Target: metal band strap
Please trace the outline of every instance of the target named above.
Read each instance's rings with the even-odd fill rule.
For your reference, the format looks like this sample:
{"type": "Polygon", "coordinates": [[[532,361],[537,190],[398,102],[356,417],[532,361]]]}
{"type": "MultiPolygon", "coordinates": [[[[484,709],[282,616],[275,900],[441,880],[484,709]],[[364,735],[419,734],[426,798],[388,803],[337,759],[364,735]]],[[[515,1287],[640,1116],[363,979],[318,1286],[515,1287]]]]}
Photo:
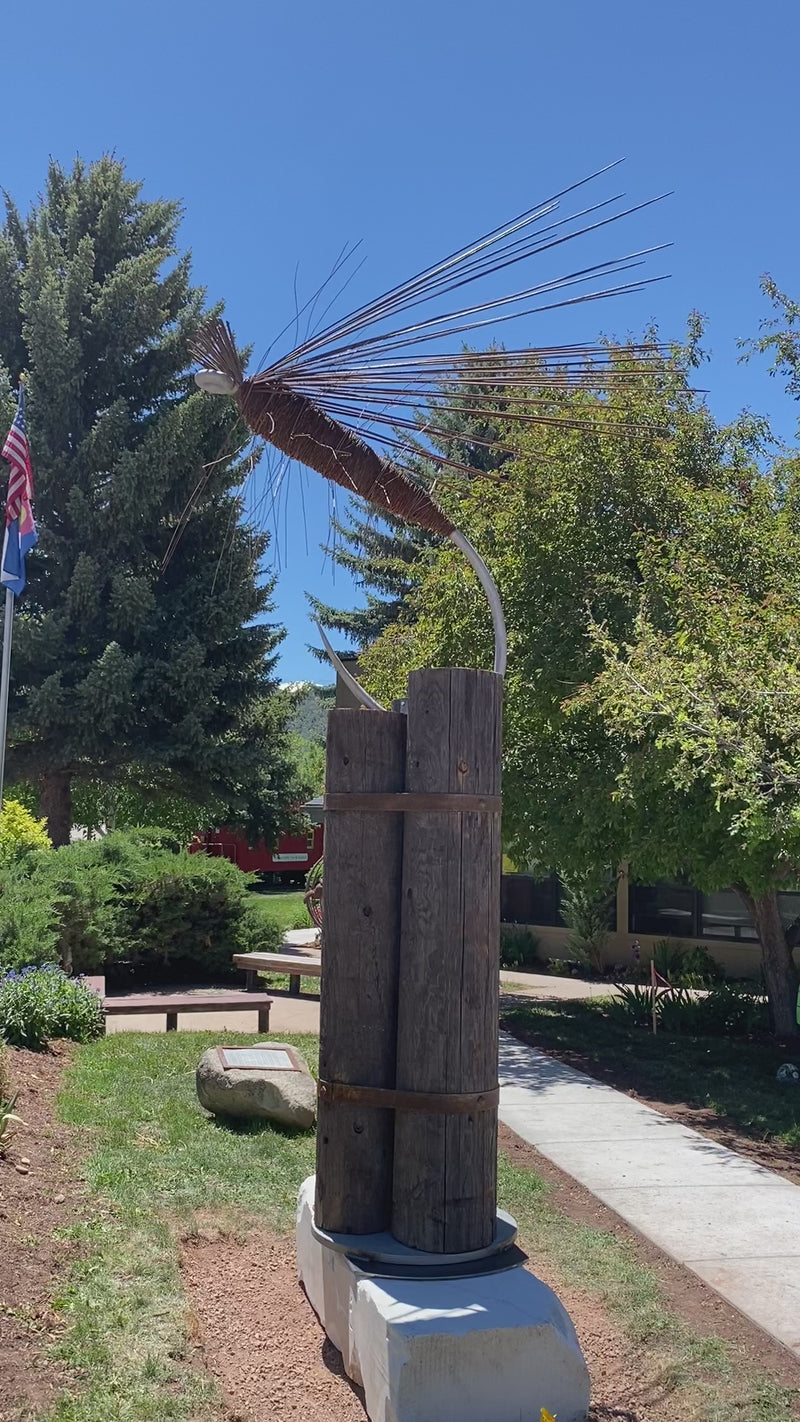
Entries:
{"type": "Polygon", "coordinates": [[[331,1104],[340,1104],[435,1114],[467,1115],[496,1109],[499,1103],[499,1087],[489,1091],[474,1093],[429,1093],[380,1088],[337,1082],[331,1082],[320,1079],[318,1083],[318,1100],[331,1104]]]}
{"type": "Polygon", "coordinates": [[[351,811],[397,813],[467,813],[490,814],[501,813],[503,798],[499,795],[484,795],[449,793],[403,792],[368,793],[354,792],[326,793],[323,804],[325,811],[351,811]]]}

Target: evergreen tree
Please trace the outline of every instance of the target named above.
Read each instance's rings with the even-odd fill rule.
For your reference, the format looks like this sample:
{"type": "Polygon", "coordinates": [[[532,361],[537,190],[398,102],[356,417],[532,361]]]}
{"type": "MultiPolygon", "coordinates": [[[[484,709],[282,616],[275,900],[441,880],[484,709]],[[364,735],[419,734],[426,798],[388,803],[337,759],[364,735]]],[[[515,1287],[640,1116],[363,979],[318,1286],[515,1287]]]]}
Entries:
{"type": "Polygon", "coordinates": [[[34,506],[41,539],[28,560],[28,585],[15,615],[8,767],[10,778],[35,783],[55,843],[67,841],[72,821],[71,794],[75,782],[123,783],[223,804],[231,818],[272,834],[290,792],[284,725],[273,704],[275,649],[283,633],[260,619],[271,611],[273,584],[258,573],[268,539],[242,522],[239,493],[247,438],[231,403],[206,399],[192,386],[188,341],[204,316],[204,292],[190,284],[190,258],[176,247],[180,209],[174,201],[145,201],[119,162],[107,157],[86,167],[79,159],[69,173],[52,161],[44,194],[24,219],[9,198],[0,237],[0,399],[5,429],[12,413],[11,387],[28,372],[28,424],[36,488],[34,506]],[[165,568],[164,559],[188,506],[192,508],[165,568]]]}
{"type": "MultiPolygon", "coordinates": [[[[339,610],[307,593],[313,615],[325,629],[342,633],[360,652],[368,648],[388,626],[412,620],[415,615],[412,594],[419,584],[425,567],[434,555],[438,540],[430,533],[391,516],[379,516],[374,506],[353,498],[343,520],[332,520],[333,541],[323,549],[337,566],[346,569],[365,594],[365,607],[339,610]]],[[[467,394],[462,387],[443,388],[441,399],[417,417],[418,430],[433,450],[479,474],[495,473],[511,457],[507,450],[495,447],[501,437],[503,400],[502,393],[488,387],[467,394]]],[[[408,441],[412,452],[403,465],[429,490],[449,475],[434,463],[421,438],[408,441]]],[[[469,480],[468,471],[459,476],[469,480]]]]}

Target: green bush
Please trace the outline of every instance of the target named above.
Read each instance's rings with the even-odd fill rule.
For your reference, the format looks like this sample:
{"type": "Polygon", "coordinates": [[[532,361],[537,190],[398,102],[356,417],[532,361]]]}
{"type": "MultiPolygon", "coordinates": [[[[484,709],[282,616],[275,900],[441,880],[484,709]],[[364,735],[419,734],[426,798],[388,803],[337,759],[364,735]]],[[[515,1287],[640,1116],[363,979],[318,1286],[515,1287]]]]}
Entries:
{"type": "Polygon", "coordinates": [[[202,978],[233,974],[232,954],[278,947],[281,930],[258,913],[248,889],[250,880],[227,860],[175,851],[169,846],[171,837],[153,831],[129,833],[119,832],[28,858],[24,863],[0,864],[0,971],[56,961],[71,972],[97,972],[125,962],[138,977],[202,978]]]}
{"type": "Polygon", "coordinates": [[[547,970],[551,975],[559,977],[569,977],[573,975],[573,970],[578,971],[573,962],[567,959],[557,958],[549,958],[547,966],[547,970]]]}
{"type": "Polygon", "coordinates": [[[519,930],[503,927],[500,933],[500,964],[503,969],[532,971],[542,966],[539,959],[540,941],[529,929],[519,930]]]}
{"type": "Polygon", "coordinates": [[[28,866],[21,862],[0,863],[0,973],[29,966],[57,962],[59,937],[58,908],[53,891],[37,881],[28,866]]]}
{"type": "MultiPolygon", "coordinates": [[[[669,1035],[714,1036],[749,1036],[769,1031],[769,1015],[767,1002],[758,985],[750,983],[728,982],[716,985],[706,993],[691,992],[688,988],[675,986],[657,993],[656,1010],[658,1028],[669,1035]]],[[[635,1027],[652,1027],[653,989],[650,985],[625,985],[620,988],[610,1007],[615,1015],[624,1017],[635,1027]]]]}
{"type": "Polygon", "coordinates": [[[716,961],[705,948],[699,945],[694,945],[685,952],[681,968],[681,983],[686,986],[698,988],[703,987],[710,987],[723,981],[725,977],[724,969],[716,961]]]}
{"type": "Polygon", "coordinates": [[[664,939],[656,943],[653,952],[653,960],[657,971],[673,985],[697,988],[710,987],[724,978],[724,972],[704,947],[697,945],[688,948],[676,940],[664,939]]]}
{"type": "Polygon", "coordinates": [[[57,967],[50,965],[42,967],[31,967],[9,973],[0,980],[0,1036],[12,1045],[39,1050],[54,1038],[68,1038],[78,1041],[87,1041],[104,1033],[104,1014],[98,996],[80,980],[69,978],[57,967]]]}
{"type": "Polygon", "coordinates": [[[3,803],[0,813],[0,859],[18,858],[37,851],[48,851],[53,848],[47,832],[45,819],[36,819],[19,801],[7,798],[3,803]]]}
{"type": "Polygon", "coordinates": [[[561,915],[570,932],[569,948],[580,963],[599,973],[603,971],[605,950],[608,944],[610,928],[613,924],[616,893],[616,879],[606,871],[593,871],[579,878],[562,879],[561,915]]]}
{"type": "Polygon", "coordinates": [[[279,945],[281,930],[257,910],[248,891],[248,879],[229,861],[201,855],[160,855],[148,864],[148,872],[132,887],[121,929],[127,948],[125,956],[134,963],[172,970],[179,976],[196,973],[199,967],[214,977],[232,972],[233,954],[254,951],[271,951],[279,945]]]}
{"type": "Polygon", "coordinates": [[[628,1020],[634,1027],[643,1027],[652,1026],[653,997],[654,991],[653,986],[641,984],[627,984],[618,987],[617,992],[610,1004],[610,1009],[615,1016],[621,1016],[628,1020]]]}

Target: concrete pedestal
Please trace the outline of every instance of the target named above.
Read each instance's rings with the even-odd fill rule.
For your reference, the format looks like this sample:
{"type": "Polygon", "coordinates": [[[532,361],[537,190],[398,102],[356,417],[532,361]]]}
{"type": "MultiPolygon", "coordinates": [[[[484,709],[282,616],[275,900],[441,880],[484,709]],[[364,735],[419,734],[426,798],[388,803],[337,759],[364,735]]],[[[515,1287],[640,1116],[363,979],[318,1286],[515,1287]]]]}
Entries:
{"type": "Polygon", "coordinates": [[[543,1406],[562,1422],[585,1422],[589,1403],[589,1377],[572,1322],[554,1293],[522,1266],[478,1277],[435,1281],[374,1278],[364,1273],[344,1254],[325,1245],[313,1230],[314,1177],[301,1186],[297,1216],[297,1274],[331,1342],[341,1351],[347,1375],[362,1386],[371,1422],[501,1422],[539,1422],[543,1406]]]}

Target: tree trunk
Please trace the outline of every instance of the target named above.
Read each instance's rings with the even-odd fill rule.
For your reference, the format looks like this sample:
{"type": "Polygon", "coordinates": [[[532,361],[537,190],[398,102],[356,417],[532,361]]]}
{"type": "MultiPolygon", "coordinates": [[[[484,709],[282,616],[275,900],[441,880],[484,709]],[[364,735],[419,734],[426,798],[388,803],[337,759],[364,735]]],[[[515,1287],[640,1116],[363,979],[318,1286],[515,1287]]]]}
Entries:
{"type": "Polygon", "coordinates": [[[40,812],[47,822],[48,833],[55,848],[69,844],[72,826],[71,785],[71,776],[68,771],[58,770],[46,773],[42,776],[40,794],[40,812]]]}
{"type": "Polygon", "coordinates": [[[773,889],[758,897],[752,897],[743,890],[739,891],[748,908],[758,935],[761,948],[763,970],[769,1002],[773,1031],[778,1038],[785,1038],[798,1035],[797,1012],[797,974],[780,911],[777,891],[773,889]]]}

